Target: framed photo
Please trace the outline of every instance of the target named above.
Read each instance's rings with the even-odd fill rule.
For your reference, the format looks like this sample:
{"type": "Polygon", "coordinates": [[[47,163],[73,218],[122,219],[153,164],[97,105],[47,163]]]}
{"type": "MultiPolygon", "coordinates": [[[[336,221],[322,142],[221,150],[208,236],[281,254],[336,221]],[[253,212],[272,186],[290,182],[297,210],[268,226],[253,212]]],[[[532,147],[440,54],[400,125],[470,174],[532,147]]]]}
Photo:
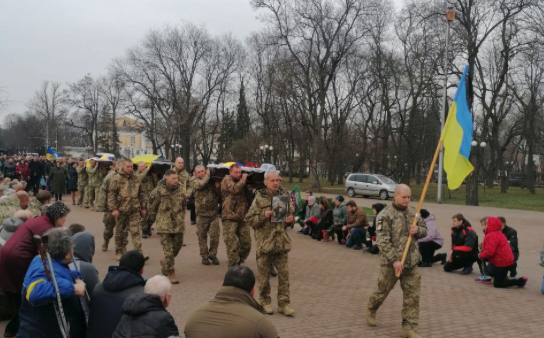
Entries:
{"type": "Polygon", "coordinates": [[[271,203],[273,213],[271,219],[271,223],[280,223],[285,222],[288,214],[289,206],[289,195],[279,195],[274,197],[273,195],[271,203]]]}

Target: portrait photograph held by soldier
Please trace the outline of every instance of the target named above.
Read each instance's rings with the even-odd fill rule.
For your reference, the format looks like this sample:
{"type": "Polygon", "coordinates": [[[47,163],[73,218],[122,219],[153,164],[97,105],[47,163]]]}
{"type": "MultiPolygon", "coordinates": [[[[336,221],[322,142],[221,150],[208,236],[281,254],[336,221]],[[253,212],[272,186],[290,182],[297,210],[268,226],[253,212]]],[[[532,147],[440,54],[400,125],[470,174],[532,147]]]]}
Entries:
{"type": "Polygon", "coordinates": [[[287,216],[289,203],[289,196],[273,196],[272,199],[272,207],[273,213],[271,218],[271,222],[275,223],[280,222],[285,222],[287,216]]]}

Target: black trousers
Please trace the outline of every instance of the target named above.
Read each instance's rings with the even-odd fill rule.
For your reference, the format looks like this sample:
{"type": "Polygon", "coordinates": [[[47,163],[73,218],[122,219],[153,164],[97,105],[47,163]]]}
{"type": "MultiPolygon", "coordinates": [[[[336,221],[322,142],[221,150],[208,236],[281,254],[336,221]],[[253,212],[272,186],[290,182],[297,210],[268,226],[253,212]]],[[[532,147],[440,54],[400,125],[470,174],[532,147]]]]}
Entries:
{"type": "Polygon", "coordinates": [[[455,253],[455,250],[452,258],[452,262],[447,261],[444,266],[444,270],[445,272],[449,272],[467,267],[472,268],[473,265],[476,260],[476,258],[472,252],[468,253],[455,253]]]}
{"type": "Polygon", "coordinates": [[[13,308],[12,316],[10,320],[7,324],[5,328],[4,334],[10,334],[17,333],[19,329],[19,310],[21,306],[21,295],[11,294],[12,293],[7,293],[5,294],[12,298],[11,299],[13,308]]]}
{"type": "Polygon", "coordinates": [[[335,232],[338,243],[342,243],[340,242],[344,239],[345,241],[345,232],[343,231],[341,226],[339,227],[333,226],[334,232],[335,232]]]}
{"type": "Polygon", "coordinates": [[[54,194],[55,200],[56,201],[62,201],[62,194],[54,194]]]}
{"type": "Polygon", "coordinates": [[[190,219],[191,223],[196,223],[196,208],[194,207],[193,206],[190,210],[190,219]]]}
{"type": "Polygon", "coordinates": [[[429,241],[431,242],[419,242],[419,250],[422,257],[422,262],[427,263],[433,263],[440,260],[440,258],[437,258],[437,260],[433,260],[434,255],[435,251],[440,249],[442,246],[433,241],[429,241]]]}
{"type": "MultiPolygon", "coordinates": [[[[487,271],[489,276],[495,276],[496,271],[497,267],[490,263],[488,263],[487,266],[487,271]]],[[[514,263],[514,264],[510,266],[510,270],[509,271],[514,274],[517,274],[517,262],[514,263]]]]}
{"type": "Polygon", "coordinates": [[[493,281],[493,286],[496,288],[505,288],[513,286],[520,286],[521,284],[521,278],[519,279],[511,279],[507,278],[507,273],[511,270],[512,266],[504,267],[496,267],[495,265],[494,269],[494,273],[495,275],[493,281]]]}

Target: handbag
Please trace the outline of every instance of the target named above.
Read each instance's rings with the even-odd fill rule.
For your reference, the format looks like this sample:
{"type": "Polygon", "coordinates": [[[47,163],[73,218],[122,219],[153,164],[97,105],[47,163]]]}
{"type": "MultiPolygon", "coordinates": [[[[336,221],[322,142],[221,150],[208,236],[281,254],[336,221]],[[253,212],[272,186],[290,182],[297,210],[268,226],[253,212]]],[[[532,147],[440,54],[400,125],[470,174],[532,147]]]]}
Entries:
{"type": "Polygon", "coordinates": [[[40,186],[46,186],[46,182],[44,178],[42,177],[40,181],[40,186]]]}

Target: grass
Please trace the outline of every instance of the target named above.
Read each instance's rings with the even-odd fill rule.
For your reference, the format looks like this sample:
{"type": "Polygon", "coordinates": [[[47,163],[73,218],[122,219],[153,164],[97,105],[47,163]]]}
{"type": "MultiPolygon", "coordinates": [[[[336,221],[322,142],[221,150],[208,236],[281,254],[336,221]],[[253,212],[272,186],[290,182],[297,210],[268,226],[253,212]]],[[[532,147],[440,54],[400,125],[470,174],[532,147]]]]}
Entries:
{"type": "MultiPolygon", "coordinates": [[[[479,186],[479,206],[524,210],[544,212],[544,189],[537,189],[535,194],[530,194],[529,190],[516,187],[511,187],[506,194],[501,193],[500,187],[495,187],[491,189],[479,186]]],[[[464,185],[459,189],[454,191],[450,191],[444,186],[444,204],[465,205],[465,187],[464,185]]],[[[323,179],[321,183],[323,193],[347,196],[344,185],[331,185],[323,179]]],[[[304,179],[302,183],[298,183],[298,179],[294,179],[294,183],[288,183],[284,177],[283,187],[290,190],[293,186],[298,185],[303,193],[309,185],[309,179],[304,179]]],[[[426,197],[426,202],[435,202],[437,194],[437,184],[431,184],[428,190],[426,197]]],[[[423,184],[417,186],[415,183],[410,185],[413,193],[413,200],[418,201],[423,189],[423,184]]],[[[319,195],[318,192],[313,194],[319,195]]]]}

